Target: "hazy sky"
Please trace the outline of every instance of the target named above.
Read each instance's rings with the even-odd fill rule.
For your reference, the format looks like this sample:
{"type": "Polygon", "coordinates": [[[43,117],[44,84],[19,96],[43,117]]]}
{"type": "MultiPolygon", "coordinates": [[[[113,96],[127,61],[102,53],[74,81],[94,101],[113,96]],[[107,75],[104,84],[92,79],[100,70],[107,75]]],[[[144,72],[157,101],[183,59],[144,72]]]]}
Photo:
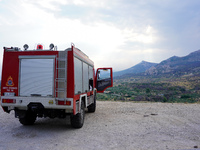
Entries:
{"type": "Polygon", "coordinates": [[[23,44],[28,44],[30,49],[34,49],[37,43],[42,43],[47,50],[50,43],[54,43],[59,49],[63,50],[69,47],[72,42],[95,62],[95,68],[100,67],[112,67],[116,71],[126,69],[141,62],[143,60],[157,63],[172,56],[184,56],[192,52],[200,49],[200,0],[0,0],[0,58],[2,63],[3,47],[11,47],[10,46],[23,48],[23,44]]]}

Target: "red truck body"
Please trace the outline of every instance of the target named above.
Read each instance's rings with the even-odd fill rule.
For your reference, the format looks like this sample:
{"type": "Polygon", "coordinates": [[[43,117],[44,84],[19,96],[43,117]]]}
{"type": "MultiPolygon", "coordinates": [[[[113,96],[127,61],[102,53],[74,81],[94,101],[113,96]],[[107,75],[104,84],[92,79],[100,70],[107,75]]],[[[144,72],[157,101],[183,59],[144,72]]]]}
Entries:
{"type": "Polygon", "coordinates": [[[11,110],[15,110],[15,115],[23,125],[29,125],[34,123],[37,117],[48,117],[53,118],[57,117],[61,118],[65,118],[68,113],[71,117],[71,123],[74,128],[81,128],[84,122],[85,108],[88,108],[88,112],[95,112],[96,106],[96,93],[102,92],[107,88],[113,86],[112,68],[98,68],[95,75],[94,63],[90,60],[88,56],[78,49],[72,44],[71,47],[63,51],[59,51],[55,49],[43,50],[43,45],[38,45],[36,50],[27,50],[27,48],[22,51],[18,48],[4,48],[1,87],[1,104],[4,111],[9,113],[11,110]],[[99,73],[103,71],[107,71],[107,78],[100,78],[99,73]]]}

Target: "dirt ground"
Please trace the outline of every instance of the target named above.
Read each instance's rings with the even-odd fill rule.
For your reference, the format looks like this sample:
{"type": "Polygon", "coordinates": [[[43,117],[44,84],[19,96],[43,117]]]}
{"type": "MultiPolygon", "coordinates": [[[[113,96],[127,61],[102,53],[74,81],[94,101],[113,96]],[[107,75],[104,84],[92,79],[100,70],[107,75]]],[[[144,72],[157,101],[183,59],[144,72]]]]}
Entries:
{"type": "Polygon", "coordinates": [[[84,126],[80,129],[73,129],[70,125],[69,117],[66,119],[60,119],[38,118],[34,126],[23,126],[19,123],[18,119],[14,118],[14,111],[9,114],[5,113],[0,108],[0,150],[72,150],[111,150],[109,149],[118,150],[146,150],[153,149],[151,150],[176,149],[200,149],[200,104],[175,104],[153,103],[142,103],[120,102],[111,102],[97,101],[97,109],[95,113],[86,113],[84,126]]]}

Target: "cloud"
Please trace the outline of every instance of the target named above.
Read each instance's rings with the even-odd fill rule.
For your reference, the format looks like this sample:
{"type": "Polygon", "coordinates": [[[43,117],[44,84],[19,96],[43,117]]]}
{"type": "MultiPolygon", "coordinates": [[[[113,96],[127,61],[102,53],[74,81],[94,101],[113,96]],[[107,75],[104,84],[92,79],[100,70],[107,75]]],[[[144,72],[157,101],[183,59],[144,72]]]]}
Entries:
{"type": "Polygon", "coordinates": [[[117,47],[123,44],[123,38],[120,30],[111,24],[108,24],[104,22],[95,22],[91,25],[92,24],[85,24],[77,19],[64,18],[60,17],[56,17],[52,11],[48,12],[47,8],[52,10],[55,9],[51,4],[54,1],[50,1],[49,5],[46,5],[46,8],[38,7],[38,5],[43,5],[47,2],[41,1],[31,1],[30,3],[27,1],[21,1],[21,3],[16,2],[12,3],[8,3],[5,5],[7,10],[11,10],[10,11],[12,15],[8,13],[0,16],[3,23],[1,29],[3,33],[1,39],[5,45],[18,46],[22,47],[25,43],[29,45],[30,49],[34,49],[36,43],[43,43],[46,49],[51,42],[57,45],[59,49],[64,49],[70,46],[70,42],[74,42],[81,50],[83,46],[83,48],[85,53],[90,56],[90,53],[94,61],[97,60],[97,66],[101,66],[99,59],[101,57],[107,55],[107,53],[112,54],[117,47]],[[9,36],[6,35],[6,32],[3,32],[3,30],[8,32],[9,36]],[[8,20],[6,16],[11,16],[8,20]],[[87,49],[88,46],[91,49],[87,49]]]}
{"type": "Polygon", "coordinates": [[[47,0],[49,1],[45,0],[24,0],[19,3],[27,4],[31,4],[36,6],[37,7],[41,7],[39,8],[45,9],[49,11],[61,11],[60,6],[63,5],[67,5],[68,3],[68,1],[64,0],[47,0]]]}
{"type": "MultiPolygon", "coordinates": [[[[156,53],[155,48],[151,48],[150,52],[144,49],[144,44],[155,44],[160,39],[157,30],[147,21],[141,20],[146,17],[141,14],[132,17],[133,13],[137,14],[138,7],[133,12],[128,4],[120,5],[122,3],[113,3],[113,5],[105,1],[100,2],[96,1],[91,2],[87,0],[83,1],[78,0],[74,1],[52,0],[48,1],[42,0],[31,0],[33,1],[24,0],[20,2],[15,1],[14,3],[7,3],[6,7],[13,15],[7,14],[12,17],[7,22],[8,27],[4,26],[6,30],[14,34],[8,37],[6,41],[10,42],[3,42],[8,45],[12,44],[21,46],[26,43],[29,44],[30,49],[34,49],[37,43],[43,43],[46,49],[50,43],[58,44],[58,49],[64,49],[69,47],[71,42],[74,42],[76,46],[85,52],[95,63],[96,67],[107,66],[112,66],[118,70],[132,65],[143,60],[153,60],[153,53],[156,53]],[[82,19],[78,18],[64,17],[64,15],[57,15],[66,8],[73,6],[74,7],[78,7],[83,11],[87,11],[83,8],[92,8],[88,15],[85,15],[82,19]],[[111,16],[116,18],[115,22],[106,20],[106,18],[111,16]],[[128,11],[125,11],[126,8],[130,10],[128,16],[129,20],[127,21],[127,17],[121,17],[121,15],[127,15],[128,11]],[[137,46],[131,46],[127,43],[133,43],[137,46]],[[106,9],[108,14],[103,13],[106,9]],[[151,55],[151,59],[146,57],[151,55]],[[12,21],[16,23],[13,26],[12,21]],[[8,40],[12,38],[12,42],[8,40]],[[93,20],[94,17],[98,18],[93,20]]],[[[5,15],[2,18],[6,21],[5,15]]],[[[70,12],[66,13],[70,15],[70,12]]]]}
{"type": "Polygon", "coordinates": [[[58,46],[59,49],[64,49],[69,47],[71,42],[74,42],[76,46],[85,52],[95,63],[96,67],[107,66],[112,66],[116,71],[125,68],[130,67],[144,60],[149,61],[158,62],[173,55],[188,54],[188,50],[192,51],[197,49],[200,45],[198,41],[200,35],[199,33],[199,2],[195,0],[193,2],[186,0],[181,1],[183,2],[169,0],[161,3],[159,0],[142,1],[122,0],[104,0],[100,1],[94,0],[92,1],[86,0],[5,0],[0,0],[0,47],[7,46],[17,46],[22,47],[25,43],[29,45],[30,49],[33,49],[37,43],[43,43],[46,49],[51,42],[58,46]],[[178,2],[180,5],[173,5],[178,2]]]}
{"type": "Polygon", "coordinates": [[[151,26],[149,25],[145,28],[136,29],[132,28],[125,28],[123,31],[124,38],[126,39],[126,42],[137,42],[149,44],[154,43],[159,39],[157,33],[157,31],[151,26]]]}
{"type": "MultiPolygon", "coordinates": [[[[78,5],[90,7],[101,8],[109,8],[108,2],[105,0],[100,0],[102,1],[96,0],[92,0],[94,1],[88,0],[75,0],[71,2],[74,3],[72,4],[78,5]]],[[[69,2],[71,1],[69,0],[68,0],[69,2]]]]}

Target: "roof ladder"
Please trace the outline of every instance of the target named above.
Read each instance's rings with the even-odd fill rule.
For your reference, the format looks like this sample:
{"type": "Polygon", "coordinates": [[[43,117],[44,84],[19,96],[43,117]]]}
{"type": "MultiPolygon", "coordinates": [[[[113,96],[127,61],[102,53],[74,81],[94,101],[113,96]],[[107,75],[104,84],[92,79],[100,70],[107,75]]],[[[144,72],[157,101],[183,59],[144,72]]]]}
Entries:
{"type": "Polygon", "coordinates": [[[66,103],[67,91],[67,52],[64,51],[64,55],[63,56],[63,51],[61,55],[59,53],[59,57],[57,58],[56,56],[56,63],[57,61],[56,68],[57,78],[55,80],[55,87],[56,85],[55,92],[56,96],[57,94],[56,100],[64,100],[66,103]]]}

